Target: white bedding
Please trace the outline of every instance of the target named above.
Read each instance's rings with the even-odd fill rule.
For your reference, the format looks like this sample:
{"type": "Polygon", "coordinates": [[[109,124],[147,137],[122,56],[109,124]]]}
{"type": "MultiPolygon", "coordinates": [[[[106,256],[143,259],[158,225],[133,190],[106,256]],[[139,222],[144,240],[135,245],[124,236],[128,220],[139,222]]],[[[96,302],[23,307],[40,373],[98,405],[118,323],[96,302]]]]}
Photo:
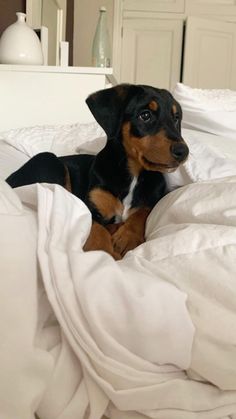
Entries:
{"type": "MultiPolygon", "coordinates": [[[[116,262],[108,255],[102,252],[83,253],[82,247],[89,231],[91,221],[89,212],[83,203],[63,189],[54,185],[36,185],[12,190],[0,179],[1,274],[0,291],[0,372],[0,419],[32,419],[35,411],[41,419],[100,419],[104,413],[111,419],[236,419],[236,200],[236,141],[190,130],[184,130],[184,136],[190,147],[190,158],[183,168],[168,179],[171,189],[185,185],[169,194],[157,204],[150,215],[147,223],[145,243],[126,255],[122,261],[116,262]]],[[[62,154],[83,150],[96,151],[105,140],[93,141],[104,134],[96,125],[73,125],[57,131],[58,127],[45,128],[43,137],[39,127],[4,133],[4,143],[0,143],[0,177],[4,178],[37,151],[49,150],[62,154]],[[30,142],[32,132],[35,140],[30,142]],[[4,164],[8,155],[8,164],[4,164]]]]}
{"type": "Polygon", "coordinates": [[[209,89],[193,88],[182,83],[177,83],[173,92],[173,94],[176,99],[181,105],[183,113],[182,127],[186,128],[193,129],[233,139],[235,142],[236,122],[236,90],[224,89],[209,89]]]}
{"type": "Polygon", "coordinates": [[[102,252],[83,253],[82,246],[90,228],[90,215],[83,203],[59,186],[36,185],[12,190],[1,180],[1,221],[2,277],[0,295],[2,343],[0,361],[1,365],[0,402],[2,418],[31,418],[34,410],[43,419],[70,419],[100,418],[105,413],[112,419],[156,418],[161,419],[206,419],[233,418],[236,413],[236,261],[236,176],[220,180],[192,184],[169,194],[155,208],[149,218],[147,226],[147,242],[128,254],[123,260],[117,263],[108,255],[102,252]],[[36,251],[39,259],[39,270],[36,265],[36,251]]]}

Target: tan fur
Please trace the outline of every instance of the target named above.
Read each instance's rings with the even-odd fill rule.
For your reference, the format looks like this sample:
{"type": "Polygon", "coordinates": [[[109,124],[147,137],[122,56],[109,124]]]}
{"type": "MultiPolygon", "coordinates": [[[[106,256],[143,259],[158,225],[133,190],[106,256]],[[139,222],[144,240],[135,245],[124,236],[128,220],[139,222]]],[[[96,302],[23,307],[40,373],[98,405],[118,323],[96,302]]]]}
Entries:
{"type": "Polygon", "coordinates": [[[133,208],[130,212],[128,219],[121,226],[113,235],[112,238],[114,249],[114,251],[118,252],[122,256],[124,256],[126,252],[133,249],[145,241],[145,228],[146,220],[151,210],[148,208],[133,208]]]}
{"type": "Polygon", "coordinates": [[[113,216],[118,215],[122,215],[123,209],[123,205],[119,199],[115,197],[109,192],[98,187],[93,189],[92,189],[89,194],[89,198],[90,200],[95,206],[104,218],[110,220],[113,216]]]}
{"type": "Polygon", "coordinates": [[[173,114],[177,113],[177,108],[175,104],[172,106],[172,108],[173,114]]]}
{"type": "Polygon", "coordinates": [[[157,171],[166,171],[167,167],[165,166],[176,166],[177,164],[170,152],[170,147],[172,143],[166,136],[165,131],[161,130],[155,135],[149,135],[142,138],[138,138],[132,135],[130,131],[130,122],[125,122],[122,128],[123,138],[123,143],[127,153],[129,162],[129,166],[131,171],[133,175],[137,176],[142,169],[157,171]]]}
{"type": "Polygon", "coordinates": [[[102,250],[108,253],[112,256],[113,256],[115,260],[117,260],[121,259],[121,255],[116,251],[114,249],[111,235],[107,229],[98,223],[97,222],[93,222],[90,232],[89,236],[83,248],[84,251],[98,250],[102,250]]]}
{"type": "Polygon", "coordinates": [[[64,165],[65,169],[65,181],[64,188],[70,192],[72,192],[72,188],[71,183],[69,171],[66,165],[65,167],[64,165]]]}
{"type": "Polygon", "coordinates": [[[152,100],[149,104],[148,106],[149,108],[150,109],[154,111],[156,111],[158,108],[158,103],[156,101],[152,100]]]}

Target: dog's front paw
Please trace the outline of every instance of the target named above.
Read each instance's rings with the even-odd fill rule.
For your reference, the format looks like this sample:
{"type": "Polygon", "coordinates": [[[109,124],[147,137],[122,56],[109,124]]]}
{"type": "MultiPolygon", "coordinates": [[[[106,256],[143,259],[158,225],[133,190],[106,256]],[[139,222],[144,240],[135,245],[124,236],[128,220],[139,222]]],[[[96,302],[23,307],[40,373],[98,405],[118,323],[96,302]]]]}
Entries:
{"type": "Polygon", "coordinates": [[[116,260],[120,260],[122,257],[120,253],[116,251],[113,247],[112,239],[111,235],[107,229],[101,225],[95,222],[93,222],[90,233],[83,247],[83,250],[86,251],[102,250],[108,253],[116,260]]]}
{"type": "Polygon", "coordinates": [[[112,237],[113,247],[115,252],[117,252],[122,255],[122,257],[130,250],[134,249],[136,247],[141,244],[145,241],[144,236],[137,233],[135,231],[124,224],[112,235],[112,237]]]}

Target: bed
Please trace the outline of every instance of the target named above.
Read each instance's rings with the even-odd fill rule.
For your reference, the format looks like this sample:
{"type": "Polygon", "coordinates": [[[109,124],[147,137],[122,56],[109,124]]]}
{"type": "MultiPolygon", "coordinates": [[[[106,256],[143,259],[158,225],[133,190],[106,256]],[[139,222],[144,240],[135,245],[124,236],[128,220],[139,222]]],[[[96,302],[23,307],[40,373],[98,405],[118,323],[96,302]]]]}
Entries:
{"type": "Polygon", "coordinates": [[[5,419],[98,419],[105,417],[112,419],[236,419],[236,137],[236,91],[193,89],[180,83],[175,88],[174,95],[184,108],[183,135],[190,148],[190,157],[183,167],[167,177],[170,191],[155,207],[148,218],[146,229],[146,242],[127,254],[121,261],[115,262],[111,256],[101,251],[83,252],[82,248],[91,227],[90,213],[81,201],[58,185],[37,184],[12,190],[3,180],[14,170],[39,151],[52,151],[59,155],[84,152],[95,153],[105,145],[105,135],[84,106],[84,101],[89,93],[107,84],[107,77],[76,69],[67,71],[1,66],[0,81],[2,94],[0,133],[0,224],[1,228],[0,297],[0,416],[5,419]]]}

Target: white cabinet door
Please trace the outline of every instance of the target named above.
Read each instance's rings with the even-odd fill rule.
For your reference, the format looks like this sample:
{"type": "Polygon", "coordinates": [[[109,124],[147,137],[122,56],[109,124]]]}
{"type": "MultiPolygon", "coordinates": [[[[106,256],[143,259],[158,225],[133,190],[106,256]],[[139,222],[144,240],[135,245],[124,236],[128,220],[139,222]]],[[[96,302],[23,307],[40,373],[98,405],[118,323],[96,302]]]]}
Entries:
{"type": "Polygon", "coordinates": [[[236,0],[185,0],[185,12],[187,16],[200,16],[204,15],[209,17],[218,16],[221,18],[224,16],[236,16],[236,0]]]}
{"type": "Polygon", "coordinates": [[[121,71],[121,81],[140,84],[147,84],[162,88],[171,89],[175,86],[176,82],[180,80],[181,57],[183,28],[183,20],[138,19],[124,19],[123,24],[122,52],[121,71]]]}
{"type": "Polygon", "coordinates": [[[178,12],[180,13],[184,11],[184,0],[130,0],[124,0],[124,10],[146,11],[163,12],[177,13],[178,12]]]}
{"type": "Polygon", "coordinates": [[[236,89],[236,24],[232,23],[227,23],[222,21],[193,17],[187,19],[184,55],[183,82],[184,83],[193,87],[208,88],[227,88],[236,89]]]}

